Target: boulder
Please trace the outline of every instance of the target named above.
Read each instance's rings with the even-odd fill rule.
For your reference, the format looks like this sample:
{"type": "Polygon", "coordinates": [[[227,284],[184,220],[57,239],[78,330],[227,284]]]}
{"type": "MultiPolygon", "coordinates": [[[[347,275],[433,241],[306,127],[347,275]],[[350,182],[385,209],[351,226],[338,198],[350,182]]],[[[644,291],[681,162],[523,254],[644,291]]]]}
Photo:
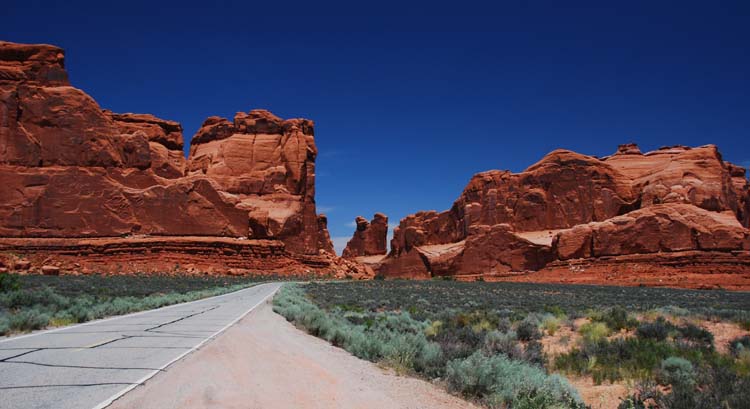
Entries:
{"type": "Polygon", "coordinates": [[[41,267],[41,271],[43,275],[51,275],[56,276],[60,274],[60,268],[56,266],[46,265],[45,265],[41,267]]]}
{"type": "Polygon", "coordinates": [[[31,262],[27,260],[19,260],[14,263],[14,269],[19,270],[29,270],[31,267],[31,262]]]}

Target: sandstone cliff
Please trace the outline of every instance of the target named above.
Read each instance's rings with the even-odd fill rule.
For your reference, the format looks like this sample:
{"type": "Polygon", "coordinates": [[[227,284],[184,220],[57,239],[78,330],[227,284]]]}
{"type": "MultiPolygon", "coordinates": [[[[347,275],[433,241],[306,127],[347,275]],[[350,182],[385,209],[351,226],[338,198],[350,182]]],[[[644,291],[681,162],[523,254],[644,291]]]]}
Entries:
{"type": "MultiPolygon", "coordinates": [[[[145,114],[118,114],[101,108],[90,96],[69,84],[62,49],[47,45],[29,45],[0,42],[0,198],[0,236],[3,248],[23,253],[25,244],[34,249],[36,239],[47,238],[66,239],[45,247],[52,256],[80,247],[77,240],[84,238],[118,238],[122,240],[144,237],[216,237],[244,241],[243,245],[225,245],[226,241],[211,241],[207,248],[203,239],[195,240],[195,248],[209,249],[219,255],[252,245],[273,247],[273,251],[242,251],[261,257],[285,257],[308,265],[298,272],[342,267],[348,273],[357,266],[335,259],[325,216],[315,214],[315,146],[312,120],[299,119],[283,120],[262,109],[237,114],[232,122],[218,117],[209,118],[193,138],[189,157],[185,159],[181,124],[145,114]]],[[[190,249],[181,238],[174,248],[190,249]]],[[[260,268],[262,263],[248,262],[247,267],[260,268]]],[[[148,248],[138,250],[148,259],[148,248]]],[[[171,251],[168,243],[160,248],[171,251]]]]}
{"type": "MultiPolygon", "coordinates": [[[[404,218],[395,230],[388,257],[374,266],[383,275],[394,277],[429,277],[439,275],[453,275],[466,278],[505,279],[534,276],[533,272],[556,271],[558,282],[573,279],[588,267],[613,263],[612,258],[626,259],[636,257],[652,271],[672,274],[689,271],[736,271],[725,286],[750,288],[743,280],[750,279],[750,254],[748,246],[748,183],[743,168],[724,161],[715,145],[692,148],[681,146],[663,148],[644,155],[634,143],[620,146],[614,155],[598,158],[563,150],[554,151],[521,173],[490,171],[476,174],[450,209],[443,212],[419,212],[404,218]],[[576,274],[563,271],[574,263],[576,274]]],[[[549,282],[555,275],[535,275],[549,282]]],[[[708,281],[727,280],[724,276],[717,275],[708,281]]],[[[699,286],[696,282],[668,285],[699,286]]],[[[621,284],[640,284],[636,279],[621,284]]]]}

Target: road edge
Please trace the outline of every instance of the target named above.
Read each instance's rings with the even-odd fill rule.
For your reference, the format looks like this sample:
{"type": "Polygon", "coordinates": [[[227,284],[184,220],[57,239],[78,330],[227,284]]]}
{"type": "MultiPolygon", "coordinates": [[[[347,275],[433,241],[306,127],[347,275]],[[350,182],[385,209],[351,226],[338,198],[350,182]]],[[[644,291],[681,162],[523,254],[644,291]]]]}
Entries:
{"type": "MultiPolygon", "coordinates": [[[[168,367],[195,351],[205,344],[219,335],[238,322],[256,308],[264,303],[275,294],[284,284],[283,282],[279,287],[264,297],[258,302],[243,313],[238,317],[216,332],[203,340],[192,348],[184,352],[159,368],[156,369],[142,378],[118,392],[92,408],[93,409],[103,409],[109,406],[115,401],[137,387],[143,384],[151,378],[168,367]]],[[[263,283],[249,288],[254,288],[276,283],[263,283]]]]}

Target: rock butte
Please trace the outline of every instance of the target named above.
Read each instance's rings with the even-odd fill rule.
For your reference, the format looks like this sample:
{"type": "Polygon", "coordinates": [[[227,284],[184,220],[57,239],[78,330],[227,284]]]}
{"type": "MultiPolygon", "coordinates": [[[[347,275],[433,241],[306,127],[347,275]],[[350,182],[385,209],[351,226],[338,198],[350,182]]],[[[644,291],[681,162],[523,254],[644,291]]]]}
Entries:
{"type": "Polygon", "coordinates": [[[185,159],[181,124],[145,114],[118,114],[101,108],[90,96],[69,84],[62,49],[47,45],[30,45],[0,42],[0,198],[0,268],[87,273],[93,271],[121,273],[148,271],[303,274],[310,273],[362,277],[368,272],[361,265],[335,257],[324,215],[315,214],[315,161],[317,153],[312,121],[301,119],[283,120],[262,109],[237,114],[232,121],[217,117],[208,118],[193,138],[189,157],[185,159]]]}
{"type": "Polygon", "coordinates": [[[387,245],[388,217],[381,213],[376,213],[370,223],[363,216],[358,216],[355,220],[356,228],[352,238],[347,244],[341,255],[346,258],[353,258],[371,256],[381,256],[387,254],[387,245]]]}
{"type": "Polygon", "coordinates": [[[635,144],[621,145],[613,156],[598,158],[564,150],[554,151],[521,173],[494,170],[476,174],[448,211],[418,212],[401,220],[386,256],[387,217],[377,213],[371,222],[359,216],[357,228],[341,259],[334,254],[325,216],[315,213],[315,147],[313,122],[305,119],[282,119],[264,110],[237,113],[233,119],[208,117],[194,137],[186,160],[181,124],[145,114],[119,114],[101,109],[91,97],[69,84],[62,48],[0,42],[0,213],[0,271],[19,270],[51,274],[99,272],[119,273],[152,272],[238,274],[255,273],[312,274],[367,278],[376,272],[386,277],[426,278],[451,275],[463,280],[506,280],[631,285],[659,285],[698,288],[750,289],[750,190],[743,168],[724,161],[715,146],[665,148],[643,154],[635,144]]]}
{"type": "Polygon", "coordinates": [[[450,209],[443,212],[425,211],[406,216],[395,230],[390,252],[385,258],[368,261],[369,266],[386,277],[425,278],[450,275],[465,280],[491,280],[633,285],[649,285],[750,290],[750,195],[744,169],[723,160],[717,148],[713,145],[691,148],[682,146],[668,147],[644,154],[633,144],[621,145],[613,156],[598,158],[563,150],[555,150],[521,173],[493,170],[475,175],[450,209]]]}

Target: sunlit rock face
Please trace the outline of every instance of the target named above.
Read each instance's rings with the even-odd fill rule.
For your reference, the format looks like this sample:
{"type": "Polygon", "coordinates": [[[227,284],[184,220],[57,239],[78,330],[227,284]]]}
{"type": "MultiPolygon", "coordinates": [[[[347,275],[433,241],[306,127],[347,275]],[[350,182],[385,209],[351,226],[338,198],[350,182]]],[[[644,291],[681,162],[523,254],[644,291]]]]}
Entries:
{"type": "Polygon", "coordinates": [[[387,252],[388,217],[381,213],[376,213],[371,221],[368,222],[364,217],[358,216],[355,220],[355,232],[343,251],[342,256],[346,258],[353,258],[367,256],[385,255],[387,252]]]}
{"type": "MultiPolygon", "coordinates": [[[[560,267],[568,260],[588,260],[593,265],[605,258],[624,256],[638,256],[648,264],[649,253],[656,267],[668,262],[671,266],[680,265],[679,258],[690,252],[700,252],[709,266],[713,260],[744,275],[750,273],[748,261],[748,221],[750,213],[747,179],[743,168],[724,161],[716,146],[710,145],[693,148],[681,146],[667,147],[643,154],[635,144],[621,145],[613,155],[599,158],[557,149],[521,173],[493,170],[476,174],[449,210],[442,212],[418,212],[403,218],[395,231],[388,257],[380,261],[377,268],[380,273],[396,277],[426,277],[441,275],[488,278],[560,267]]],[[[688,272],[691,262],[686,262],[680,268],[688,272]]]]}
{"type": "Polygon", "coordinates": [[[278,243],[287,254],[326,259],[310,262],[316,267],[336,263],[325,217],[315,212],[315,163],[317,152],[314,140],[313,122],[305,119],[282,120],[264,109],[238,113],[232,122],[218,117],[208,118],[194,137],[189,157],[185,159],[182,126],[177,122],[161,119],[149,114],[117,113],[102,109],[90,96],[69,84],[62,49],[47,45],[31,45],[0,42],[0,197],[0,238],[73,238],[151,236],[206,236],[275,241],[273,255],[279,255],[278,243]]]}

